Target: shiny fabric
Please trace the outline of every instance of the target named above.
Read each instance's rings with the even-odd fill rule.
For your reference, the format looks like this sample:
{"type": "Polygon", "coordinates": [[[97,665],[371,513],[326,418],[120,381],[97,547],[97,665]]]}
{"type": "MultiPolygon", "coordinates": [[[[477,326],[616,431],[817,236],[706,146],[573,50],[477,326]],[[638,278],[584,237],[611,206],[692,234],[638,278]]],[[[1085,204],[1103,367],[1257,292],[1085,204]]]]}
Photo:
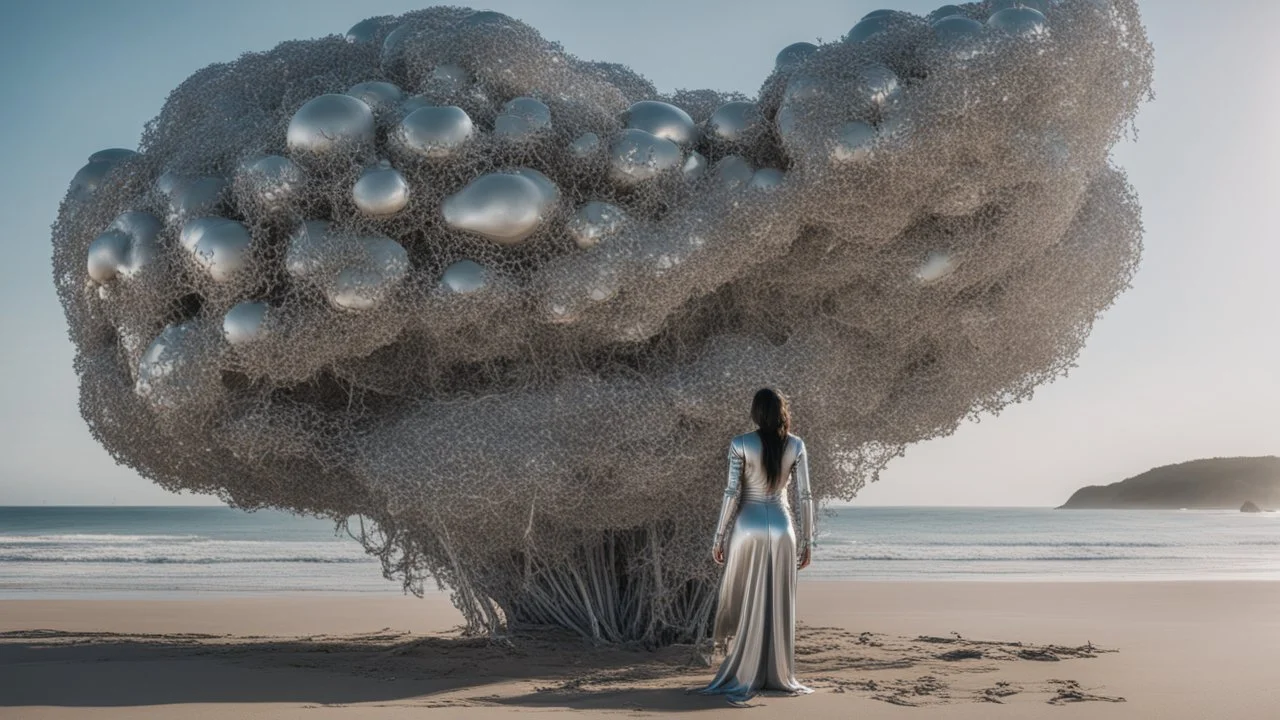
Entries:
{"type": "Polygon", "coordinates": [[[728,450],[729,474],[713,547],[725,547],[725,565],[719,591],[714,628],[715,648],[727,647],[731,637],[734,641],[713,681],[698,692],[705,694],[726,694],[731,702],[744,703],[759,692],[778,692],[792,695],[813,692],[794,678],[795,592],[799,554],[813,541],[814,511],[803,440],[789,434],[781,463],[788,480],[777,493],[769,493],[761,440],[755,432],[734,437],[728,450]],[[799,504],[799,547],[787,495],[793,488],[799,504]]]}

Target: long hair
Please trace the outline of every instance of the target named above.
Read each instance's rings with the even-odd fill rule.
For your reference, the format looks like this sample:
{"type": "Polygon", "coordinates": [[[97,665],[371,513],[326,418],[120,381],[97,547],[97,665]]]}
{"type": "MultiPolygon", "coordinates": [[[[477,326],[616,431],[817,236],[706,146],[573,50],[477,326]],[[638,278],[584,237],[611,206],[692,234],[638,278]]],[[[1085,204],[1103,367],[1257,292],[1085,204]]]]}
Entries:
{"type": "Polygon", "coordinates": [[[758,427],[757,432],[762,441],[764,466],[767,474],[769,492],[775,493],[783,483],[782,461],[790,426],[790,415],[789,404],[785,396],[772,388],[763,388],[756,393],[752,402],[751,417],[758,427]]]}

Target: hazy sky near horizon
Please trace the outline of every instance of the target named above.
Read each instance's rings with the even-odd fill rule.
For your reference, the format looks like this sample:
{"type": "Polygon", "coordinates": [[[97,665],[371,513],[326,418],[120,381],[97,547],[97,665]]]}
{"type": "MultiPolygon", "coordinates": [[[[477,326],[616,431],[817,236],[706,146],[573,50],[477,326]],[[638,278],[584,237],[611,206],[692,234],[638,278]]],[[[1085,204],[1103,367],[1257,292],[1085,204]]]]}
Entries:
{"type": "MultiPolygon", "coordinates": [[[[1112,482],[1156,466],[1199,457],[1280,454],[1280,134],[1275,130],[1280,52],[1274,40],[1280,6],[1261,0],[1233,3],[1227,13],[1208,2],[1142,2],[1145,23],[1156,50],[1156,94],[1138,118],[1139,139],[1116,148],[1115,161],[1126,170],[1144,206],[1145,253],[1133,286],[1103,315],[1071,374],[1038,391],[1033,400],[910,450],[858,497],[866,505],[1057,505],[1080,485],[1112,482]]],[[[49,230],[71,178],[92,152],[109,147],[135,147],[144,123],[157,114],[168,93],[194,71],[286,40],[340,33],[365,16],[399,13],[437,3],[408,0],[224,0],[214,3],[179,0],[19,0],[4,13],[11,29],[0,49],[0,156],[0,206],[8,237],[0,270],[0,504],[157,504],[217,502],[211,497],[170,494],[114,461],[91,437],[78,411],[72,349],[52,283],[49,230]]],[[[876,4],[870,1],[649,0],[641,27],[631,4],[593,0],[489,1],[476,5],[518,16],[581,58],[626,63],[665,90],[706,87],[755,94],[781,48],[797,40],[835,40],[876,4]]],[[[923,13],[941,3],[906,0],[886,6],[923,13]]]]}

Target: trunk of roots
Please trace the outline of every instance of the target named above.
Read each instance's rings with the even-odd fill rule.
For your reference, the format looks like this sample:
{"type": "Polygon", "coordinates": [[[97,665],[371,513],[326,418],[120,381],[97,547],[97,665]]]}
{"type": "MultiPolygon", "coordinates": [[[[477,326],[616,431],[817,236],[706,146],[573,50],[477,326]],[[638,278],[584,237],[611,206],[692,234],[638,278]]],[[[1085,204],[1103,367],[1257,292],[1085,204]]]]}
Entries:
{"type": "Polygon", "coordinates": [[[467,579],[455,578],[454,601],[472,629],[491,634],[531,627],[550,627],[566,629],[593,641],[607,643],[638,643],[652,647],[680,643],[699,644],[709,635],[718,589],[713,580],[678,576],[663,564],[663,534],[650,529],[603,533],[595,542],[576,551],[570,559],[547,564],[533,552],[520,553],[505,573],[468,574],[467,579]],[[491,610],[500,607],[502,617],[491,610]]]}

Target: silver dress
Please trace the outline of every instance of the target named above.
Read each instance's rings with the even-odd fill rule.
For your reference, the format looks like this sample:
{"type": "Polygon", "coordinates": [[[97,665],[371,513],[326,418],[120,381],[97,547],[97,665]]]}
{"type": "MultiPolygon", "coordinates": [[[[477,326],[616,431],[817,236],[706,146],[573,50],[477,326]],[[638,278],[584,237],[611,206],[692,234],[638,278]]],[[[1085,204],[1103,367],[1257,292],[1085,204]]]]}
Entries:
{"type": "Polygon", "coordinates": [[[734,641],[712,683],[697,691],[704,694],[726,694],[731,702],[743,703],[760,691],[773,691],[792,695],[813,692],[797,681],[794,671],[795,599],[798,557],[813,542],[814,512],[804,443],[798,436],[788,435],[781,464],[788,481],[775,493],[769,493],[760,435],[752,432],[734,437],[728,450],[729,472],[713,548],[725,544],[725,566],[719,589],[714,629],[715,648],[727,647],[731,637],[734,641]],[[799,548],[787,495],[792,486],[798,498],[800,523],[799,548]]]}

